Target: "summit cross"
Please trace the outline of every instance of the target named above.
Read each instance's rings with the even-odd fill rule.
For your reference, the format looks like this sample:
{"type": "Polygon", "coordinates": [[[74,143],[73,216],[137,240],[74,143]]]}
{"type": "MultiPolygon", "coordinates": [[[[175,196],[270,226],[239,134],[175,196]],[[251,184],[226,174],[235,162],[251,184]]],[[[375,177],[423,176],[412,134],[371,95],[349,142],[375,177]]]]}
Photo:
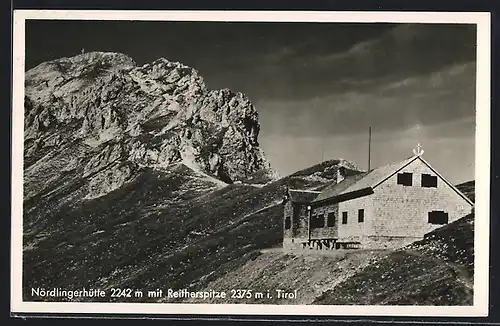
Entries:
{"type": "Polygon", "coordinates": [[[420,144],[419,142],[417,145],[417,148],[413,150],[413,153],[417,156],[421,156],[424,152],[424,151],[421,145],[420,144]]]}

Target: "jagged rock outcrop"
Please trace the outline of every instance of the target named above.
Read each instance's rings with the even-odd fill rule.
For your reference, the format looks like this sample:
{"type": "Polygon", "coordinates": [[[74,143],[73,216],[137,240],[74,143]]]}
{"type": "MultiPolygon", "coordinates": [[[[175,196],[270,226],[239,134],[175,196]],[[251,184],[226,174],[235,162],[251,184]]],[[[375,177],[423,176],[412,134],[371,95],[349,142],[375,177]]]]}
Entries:
{"type": "Polygon", "coordinates": [[[36,182],[32,170],[40,174],[40,164],[35,164],[49,153],[60,160],[64,151],[71,153],[70,147],[84,145],[84,153],[67,160],[67,165],[58,162],[58,171],[70,171],[80,164],[84,165],[83,177],[90,178],[91,189],[87,195],[91,197],[99,196],[119,187],[130,178],[134,167],[148,167],[162,170],[180,162],[196,171],[204,173],[229,183],[239,180],[250,180],[254,174],[265,177],[258,179],[268,181],[278,178],[259,147],[258,138],[260,128],[256,109],[245,95],[227,89],[209,90],[196,70],[177,62],[171,62],[163,58],[139,67],[133,60],[125,55],[116,53],[93,52],[43,63],[25,73],[25,173],[30,182],[36,182]]]}

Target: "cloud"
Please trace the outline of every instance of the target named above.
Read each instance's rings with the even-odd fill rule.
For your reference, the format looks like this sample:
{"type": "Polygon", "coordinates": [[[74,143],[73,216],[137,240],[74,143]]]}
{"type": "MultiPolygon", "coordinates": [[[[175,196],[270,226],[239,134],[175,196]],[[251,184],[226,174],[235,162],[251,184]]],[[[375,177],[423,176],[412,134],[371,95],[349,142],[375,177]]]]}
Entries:
{"type": "Polygon", "coordinates": [[[282,134],[300,137],[302,136],[327,134],[332,135],[353,134],[365,129],[370,125],[377,129],[391,131],[406,130],[412,126],[418,124],[425,126],[439,124],[443,122],[475,117],[475,66],[473,62],[464,64],[446,67],[440,71],[423,76],[407,78],[375,85],[370,88],[346,92],[342,94],[333,94],[298,100],[262,99],[254,103],[260,114],[260,119],[262,126],[262,134],[282,134]]]}
{"type": "Polygon", "coordinates": [[[333,94],[298,100],[272,100],[264,99],[256,103],[262,127],[260,141],[263,148],[273,165],[281,174],[285,175],[318,163],[323,159],[343,158],[353,161],[365,169],[367,164],[367,136],[368,126],[373,126],[372,149],[372,166],[380,166],[408,157],[418,142],[422,144],[428,161],[454,183],[464,182],[474,178],[475,128],[475,62],[461,64],[454,64],[423,76],[417,76],[396,80],[380,79],[376,87],[358,87],[355,80],[350,81],[354,90],[340,94],[333,94]]]}
{"type": "MultiPolygon", "coordinates": [[[[339,46],[325,44],[321,50],[313,46],[318,43],[335,43],[335,39],[325,37],[304,43],[312,49],[308,52],[301,50],[305,45],[290,45],[275,52],[262,56],[261,62],[258,55],[252,59],[256,62],[245,72],[249,78],[240,82],[238,88],[252,96],[272,98],[286,98],[303,99],[316,95],[323,96],[334,93],[342,93],[352,91],[358,91],[360,87],[369,88],[375,86],[381,81],[397,81],[429,74],[440,70],[444,67],[454,65],[458,67],[462,64],[475,61],[475,30],[472,26],[458,25],[454,26],[442,25],[418,24],[414,25],[399,25],[369,39],[364,39],[344,49],[339,46]]],[[[232,72],[227,72],[225,76],[220,75],[219,78],[231,79],[232,72]]],[[[349,28],[344,32],[349,35],[349,28]]]]}
{"type": "MultiPolygon", "coordinates": [[[[322,55],[313,55],[306,58],[319,64],[328,65],[335,64],[335,61],[342,61],[347,60],[351,62],[360,61],[372,62],[375,59],[386,59],[383,61],[392,61],[392,59],[398,59],[392,63],[398,66],[398,61],[403,62],[410,58],[423,55],[440,59],[439,64],[443,64],[442,59],[448,60],[449,63],[454,60],[460,61],[465,60],[467,61],[475,59],[475,26],[462,24],[445,25],[433,24],[399,24],[372,39],[362,41],[354,44],[348,50],[338,53],[334,53],[322,55]],[[436,45],[440,45],[439,50],[430,51],[436,45]],[[462,53],[456,53],[457,50],[462,50],[462,53]]],[[[432,61],[426,63],[432,65],[432,61]]]]}
{"type": "MultiPolygon", "coordinates": [[[[380,166],[401,160],[412,155],[412,151],[419,142],[423,146],[425,159],[454,183],[462,182],[474,179],[475,145],[474,132],[475,118],[465,118],[461,120],[445,122],[430,126],[416,124],[406,130],[392,131],[375,130],[372,135],[372,167],[380,166]]],[[[274,167],[278,170],[281,175],[287,175],[318,163],[324,160],[342,158],[355,162],[362,169],[367,169],[368,147],[368,136],[367,129],[350,134],[321,136],[291,136],[271,134],[263,136],[260,141],[261,146],[274,167]]]]}
{"type": "Polygon", "coordinates": [[[383,92],[408,89],[407,90],[415,93],[415,89],[419,89],[420,91],[431,92],[441,88],[449,89],[453,87],[464,87],[466,88],[475,86],[476,66],[476,62],[468,62],[462,63],[454,64],[441,70],[431,73],[426,76],[414,76],[392,82],[379,88],[379,91],[383,92]]]}

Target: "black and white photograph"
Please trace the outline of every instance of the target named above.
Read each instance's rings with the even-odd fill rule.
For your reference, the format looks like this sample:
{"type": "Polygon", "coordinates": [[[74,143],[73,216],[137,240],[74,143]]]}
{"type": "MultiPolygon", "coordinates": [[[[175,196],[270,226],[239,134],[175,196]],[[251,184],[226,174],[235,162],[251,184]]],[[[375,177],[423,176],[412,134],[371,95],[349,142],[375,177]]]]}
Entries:
{"type": "Polygon", "coordinates": [[[151,14],[96,12],[15,11],[13,164],[12,249],[13,305],[21,312],[132,312],[245,314],[484,315],[488,307],[489,177],[489,15],[482,13],[413,14],[353,15],[338,13],[246,13],[192,13],[158,12],[151,14]]]}

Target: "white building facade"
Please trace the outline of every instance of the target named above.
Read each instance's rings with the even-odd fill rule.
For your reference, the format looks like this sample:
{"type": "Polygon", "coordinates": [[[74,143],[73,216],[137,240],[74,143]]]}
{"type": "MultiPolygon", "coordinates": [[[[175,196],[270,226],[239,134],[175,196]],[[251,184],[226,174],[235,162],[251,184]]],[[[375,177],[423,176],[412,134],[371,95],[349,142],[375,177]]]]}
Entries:
{"type": "Polygon", "coordinates": [[[464,217],[472,212],[474,203],[449,182],[423,159],[420,152],[406,160],[378,168],[371,171],[344,178],[339,182],[335,182],[316,194],[309,192],[307,196],[301,196],[299,190],[291,190],[284,203],[284,236],[283,247],[288,248],[312,248],[317,249],[362,248],[376,249],[401,247],[423,238],[426,233],[464,217]],[[297,197],[301,197],[301,201],[293,201],[297,197]]]}

